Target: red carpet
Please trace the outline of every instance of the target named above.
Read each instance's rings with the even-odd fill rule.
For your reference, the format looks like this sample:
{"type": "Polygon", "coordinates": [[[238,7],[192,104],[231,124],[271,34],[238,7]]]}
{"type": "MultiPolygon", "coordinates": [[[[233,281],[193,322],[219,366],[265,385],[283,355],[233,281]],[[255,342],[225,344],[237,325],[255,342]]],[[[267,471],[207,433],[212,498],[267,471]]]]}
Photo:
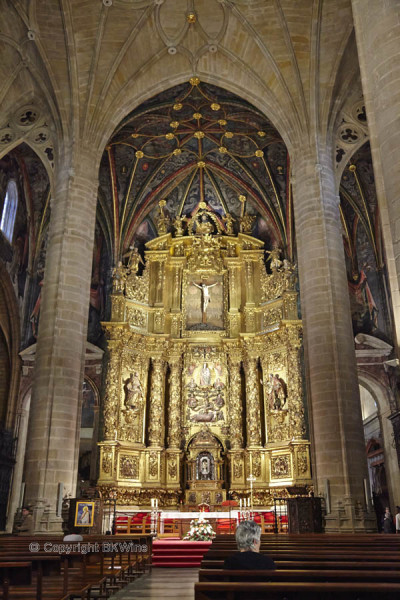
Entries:
{"type": "Polygon", "coordinates": [[[175,538],[168,538],[170,539],[154,540],[153,545],[152,565],[156,567],[185,568],[192,567],[199,567],[204,555],[209,548],[212,542],[208,542],[186,541],[175,538]]]}

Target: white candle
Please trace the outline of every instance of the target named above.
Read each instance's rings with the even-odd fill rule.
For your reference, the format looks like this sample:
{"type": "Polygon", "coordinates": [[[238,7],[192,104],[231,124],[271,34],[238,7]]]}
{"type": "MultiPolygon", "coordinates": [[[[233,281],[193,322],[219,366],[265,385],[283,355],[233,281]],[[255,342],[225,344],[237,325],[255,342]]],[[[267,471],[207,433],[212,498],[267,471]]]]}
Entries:
{"type": "Polygon", "coordinates": [[[240,498],[240,509],[242,509],[242,498],[240,498]]]}
{"type": "Polygon", "coordinates": [[[158,499],[155,500],[156,506],[157,509],[158,507],[158,499]]]}
{"type": "Polygon", "coordinates": [[[154,506],[154,500],[155,499],[151,498],[151,505],[152,509],[154,506]]]}

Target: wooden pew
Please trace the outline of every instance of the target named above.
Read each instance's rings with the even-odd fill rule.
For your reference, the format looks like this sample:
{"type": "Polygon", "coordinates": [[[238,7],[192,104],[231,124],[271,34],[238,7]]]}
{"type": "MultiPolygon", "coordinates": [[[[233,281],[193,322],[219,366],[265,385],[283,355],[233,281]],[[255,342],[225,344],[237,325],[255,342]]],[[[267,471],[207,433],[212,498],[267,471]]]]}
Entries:
{"type": "Polygon", "coordinates": [[[400,583],[377,583],[347,582],[343,583],[321,582],[311,583],[303,582],[200,582],[195,584],[195,600],[219,600],[223,597],[227,600],[258,600],[262,599],[275,600],[320,600],[363,600],[397,600],[400,596],[400,583]]]}
{"type": "Polygon", "coordinates": [[[240,581],[244,582],[259,581],[273,581],[324,582],[371,582],[382,583],[387,582],[396,583],[400,583],[400,572],[396,570],[394,571],[380,570],[347,570],[331,569],[311,570],[307,569],[301,570],[295,569],[291,570],[279,569],[274,571],[268,570],[250,570],[199,569],[199,582],[227,581],[240,581]]]}

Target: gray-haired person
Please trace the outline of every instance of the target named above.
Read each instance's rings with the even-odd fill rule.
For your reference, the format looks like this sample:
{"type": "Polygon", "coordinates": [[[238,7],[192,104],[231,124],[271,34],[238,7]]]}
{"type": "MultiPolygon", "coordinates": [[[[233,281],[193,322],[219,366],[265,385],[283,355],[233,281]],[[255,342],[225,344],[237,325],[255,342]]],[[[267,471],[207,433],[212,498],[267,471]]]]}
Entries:
{"type": "Polygon", "coordinates": [[[237,528],[235,537],[239,551],[226,559],[224,565],[224,569],[247,570],[274,570],[276,567],[274,561],[269,557],[260,553],[261,535],[261,527],[254,521],[242,521],[237,528]]]}

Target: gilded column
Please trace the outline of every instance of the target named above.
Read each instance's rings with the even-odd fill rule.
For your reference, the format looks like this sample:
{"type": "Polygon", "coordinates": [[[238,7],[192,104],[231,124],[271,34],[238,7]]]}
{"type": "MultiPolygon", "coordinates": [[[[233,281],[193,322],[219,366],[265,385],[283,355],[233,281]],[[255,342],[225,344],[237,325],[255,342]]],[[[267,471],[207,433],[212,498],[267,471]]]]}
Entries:
{"type": "Polygon", "coordinates": [[[261,430],[260,407],[258,382],[257,361],[259,359],[248,356],[244,364],[245,369],[246,387],[246,404],[247,412],[246,416],[247,436],[247,446],[249,447],[261,445],[261,430]]]}
{"type": "Polygon", "coordinates": [[[230,390],[230,438],[232,451],[243,448],[243,437],[242,433],[243,429],[243,414],[241,396],[240,360],[240,357],[231,354],[229,360],[230,390]]]}
{"type": "Polygon", "coordinates": [[[176,449],[180,447],[181,429],[181,386],[182,364],[180,357],[174,357],[169,362],[171,371],[170,376],[170,401],[168,419],[168,447],[176,449]]]}
{"type": "Polygon", "coordinates": [[[149,423],[149,440],[150,446],[162,447],[164,439],[164,393],[165,387],[164,383],[165,371],[165,364],[162,358],[158,357],[152,359],[153,368],[151,381],[150,398],[149,423]]]}
{"type": "Polygon", "coordinates": [[[119,397],[120,358],[121,356],[121,345],[119,340],[113,339],[108,341],[109,356],[109,360],[106,381],[106,391],[104,401],[104,408],[103,412],[104,420],[104,436],[105,440],[115,440],[118,436],[119,397]]]}

